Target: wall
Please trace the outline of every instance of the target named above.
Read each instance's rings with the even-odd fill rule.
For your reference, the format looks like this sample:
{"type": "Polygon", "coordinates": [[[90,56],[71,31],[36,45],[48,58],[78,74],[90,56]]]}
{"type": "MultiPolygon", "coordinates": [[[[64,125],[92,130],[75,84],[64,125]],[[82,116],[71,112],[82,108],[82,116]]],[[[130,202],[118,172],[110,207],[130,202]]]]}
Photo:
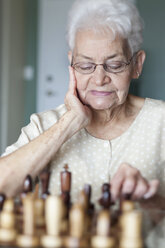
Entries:
{"type": "MultiPolygon", "coordinates": [[[[2,4],[1,0],[0,1],[0,57],[1,59],[2,55],[2,38],[1,40],[2,34],[2,4]]],[[[1,79],[0,82],[0,114],[1,116],[2,108],[2,102],[1,91],[2,93],[1,84],[1,79]]],[[[2,125],[0,120],[0,143],[1,145],[2,134],[1,136],[2,125]]],[[[2,60],[0,59],[0,75],[2,74],[2,60]]],[[[1,152],[1,148],[0,150],[1,152]]]]}
{"type": "Polygon", "coordinates": [[[164,47],[165,41],[165,33],[164,29],[165,15],[165,1],[161,0],[138,0],[137,3],[142,17],[143,17],[145,25],[144,34],[144,40],[143,47],[146,52],[146,59],[142,75],[139,80],[135,81],[133,86],[134,88],[134,92],[143,97],[148,97],[165,100],[165,45],[164,47]]]}
{"type": "Polygon", "coordinates": [[[2,153],[7,145],[9,145],[16,141],[20,133],[21,127],[25,125],[29,122],[29,117],[36,109],[36,59],[37,43],[36,39],[37,35],[37,8],[38,0],[0,0],[0,73],[0,121],[0,153],[2,153]],[[31,67],[32,71],[30,78],[26,77],[25,73],[26,66],[31,67]]]}
{"type": "Polygon", "coordinates": [[[32,113],[36,112],[36,91],[37,71],[37,63],[36,58],[37,60],[37,40],[38,32],[37,34],[38,16],[38,0],[24,0],[25,2],[25,25],[26,29],[25,36],[26,41],[25,44],[26,49],[25,52],[25,68],[29,68],[31,72],[31,74],[29,78],[24,77],[25,89],[24,110],[24,125],[28,124],[29,122],[29,118],[32,113]]]}
{"type": "Polygon", "coordinates": [[[6,146],[14,142],[16,138],[20,132],[20,128],[24,123],[24,89],[23,74],[25,42],[24,37],[24,1],[20,0],[1,0],[1,38],[0,36],[1,44],[1,76],[0,74],[1,90],[0,94],[1,100],[1,111],[0,115],[1,125],[1,153],[6,146]]]}

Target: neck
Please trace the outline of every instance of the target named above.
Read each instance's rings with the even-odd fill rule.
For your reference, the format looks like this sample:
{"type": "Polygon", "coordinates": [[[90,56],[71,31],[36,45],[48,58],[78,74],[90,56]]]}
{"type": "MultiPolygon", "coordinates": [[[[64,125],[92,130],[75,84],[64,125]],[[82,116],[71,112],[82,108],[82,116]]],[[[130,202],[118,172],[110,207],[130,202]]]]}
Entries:
{"type": "Polygon", "coordinates": [[[130,102],[129,97],[127,97],[126,101],[122,104],[116,107],[104,110],[92,110],[92,120],[90,125],[99,125],[104,126],[113,123],[118,122],[121,118],[126,117],[128,116],[130,111],[130,107],[131,103],[130,102]]]}
{"type": "Polygon", "coordinates": [[[93,115],[91,123],[86,128],[87,131],[92,135],[98,138],[110,140],[120,136],[120,135],[126,131],[135,119],[137,115],[141,109],[144,103],[144,99],[129,95],[124,103],[120,105],[115,108],[102,111],[99,111],[93,110],[93,115]]]}

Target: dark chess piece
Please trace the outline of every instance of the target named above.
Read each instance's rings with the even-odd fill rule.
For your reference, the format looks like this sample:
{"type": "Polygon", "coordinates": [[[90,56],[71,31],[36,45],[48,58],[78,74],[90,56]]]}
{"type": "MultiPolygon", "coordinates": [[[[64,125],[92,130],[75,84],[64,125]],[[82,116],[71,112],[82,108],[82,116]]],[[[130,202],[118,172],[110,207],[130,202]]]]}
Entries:
{"type": "Polygon", "coordinates": [[[1,193],[0,196],[0,213],[2,211],[5,199],[6,199],[6,196],[5,195],[1,193]]]}
{"type": "Polygon", "coordinates": [[[18,198],[16,203],[15,210],[16,214],[22,214],[23,212],[23,210],[22,199],[26,197],[27,195],[28,194],[32,192],[33,188],[32,177],[29,175],[27,175],[23,183],[23,189],[18,198]]]}
{"type": "Polygon", "coordinates": [[[110,188],[110,184],[108,183],[104,183],[102,186],[102,196],[99,200],[99,204],[105,209],[109,209],[109,208],[111,205],[111,197],[110,188]]]}
{"type": "Polygon", "coordinates": [[[85,194],[87,195],[88,205],[88,213],[91,217],[93,215],[94,211],[94,205],[91,201],[92,189],[90,184],[85,184],[84,189],[85,194]]]}
{"type": "Polygon", "coordinates": [[[67,163],[64,167],[64,171],[62,171],[60,175],[61,179],[61,196],[63,200],[66,207],[69,208],[70,208],[71,203],[70,202],[70,198],[71,182],[71,172],[68,171],[68,168],[69,170],[67,163]]]}
{"type": "Polygon", "coordinates": [[[50,171],[49,172],[47,168],[41,172],[39,177],[40,177],[41,184],[42,190],[41,198],[44,199],[46,199],[48,195],[50,195],[48,188],[49,187],[50,171]]]}
{"type": "Polygon", "coordinates": [[[24,181],[23,186],[23,190],[21,194],[21,198],[25,197],[27,194],[28,193],[32,192],[33,188],[32,177],[29,175],[27,175],[24,181]]]}

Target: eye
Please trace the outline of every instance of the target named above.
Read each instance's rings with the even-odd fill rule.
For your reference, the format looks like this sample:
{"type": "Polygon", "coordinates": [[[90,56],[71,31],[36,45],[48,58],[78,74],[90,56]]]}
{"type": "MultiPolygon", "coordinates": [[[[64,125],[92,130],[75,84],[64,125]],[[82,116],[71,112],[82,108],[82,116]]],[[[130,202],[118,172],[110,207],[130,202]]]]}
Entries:
{"type": "Polygon", "coordinates": [[[90,63],[86,64],[88,63],[80,63],[82,64],[77,64],[76,67],[82,70],[89,70],[93,68],[93,64],[88,64],[90,63]]]}
{"type": "Polygon", "coordinates": [[[115,70],[119,69],[123,67],[123,63],[119,62],[114,62],[112,63],[106,64],[106,67],[111,69],[115,70]]]}

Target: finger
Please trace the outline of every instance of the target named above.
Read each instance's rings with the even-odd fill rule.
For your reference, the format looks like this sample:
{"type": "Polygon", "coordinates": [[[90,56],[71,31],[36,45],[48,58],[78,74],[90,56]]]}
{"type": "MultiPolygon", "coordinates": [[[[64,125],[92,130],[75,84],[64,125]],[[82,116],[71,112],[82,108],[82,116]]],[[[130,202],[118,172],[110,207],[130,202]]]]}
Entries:
{"type": "Polygon", "coordinates": [[[157,180],[153,180],[149,182],[149,187],[148,191],[144,194],[143,198],[146,199],[148,199],[155,195],[157,193],[159,185],[159,181],[157,180]]]}
{"type": "Polygon", "coordinates": [[[69,68],[69,74],[70,78],[69,87],[69,91],[74,94],[76,91],[76,80],[74,72],[72,67],[70,65],[69,68]]]}
{"type": "Polygon", "coordinates": [[[126,163],[122,163],[119,167],[116,173],[112,179],[111,182],[111,191],[112,199],[113,201],[117,200],[117,199],[121,194],[121,190],[123,186],[124,181],[127,175],[125,174],[129,174],[128,171],[132,171],[132,168],[134,171],[134,169],[133,167],[126,163]]]}
{"type": "Polygon", "coordinates": [[[121,188],[124,180],[124,178],[122,174],[121,176],[118,172],[113,178],[111,181],[110,186],[111,184],[111,195],[112,201],[116,201],[120,195],[121,188]]]}
{"type": "Polygon", "coordinates": [[[131,200],[138,200],[142,198],[148,191],[149,187],[149,182],[148,184],[147,180],[142,177],[138,179],[137,184],[135,188],[131,198],[133,199],[131,200]]]}
{"type": "Polygon", "coordinates": [[[123,183],[121,190],[122,195],[126,195],[127,194],[132,195],[132,194],[134,191],[136,187],[137,183],[137,178],[133,176],[130,176],[126,178],[123,183]]]}

